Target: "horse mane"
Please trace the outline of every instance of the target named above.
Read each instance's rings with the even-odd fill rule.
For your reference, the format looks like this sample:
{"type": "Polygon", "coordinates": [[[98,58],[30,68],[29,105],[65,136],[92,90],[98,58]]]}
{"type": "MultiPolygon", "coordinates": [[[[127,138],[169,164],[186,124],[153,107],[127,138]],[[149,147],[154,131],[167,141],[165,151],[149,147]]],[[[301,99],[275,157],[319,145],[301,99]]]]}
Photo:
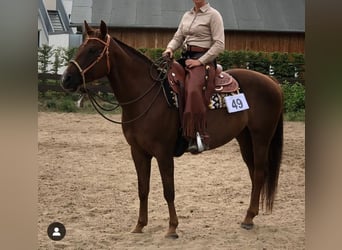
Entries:
{"type": "Polygon", "coordinates": [[[120,40],[114,37],[112,37],[114,41],[118,43],[120,46],[121,47],[127,52],[137,56],[148,64],[150,65],[153,64],[153,61],[145,55],[139,51],[132,47],[126,44],[120,40]]]}

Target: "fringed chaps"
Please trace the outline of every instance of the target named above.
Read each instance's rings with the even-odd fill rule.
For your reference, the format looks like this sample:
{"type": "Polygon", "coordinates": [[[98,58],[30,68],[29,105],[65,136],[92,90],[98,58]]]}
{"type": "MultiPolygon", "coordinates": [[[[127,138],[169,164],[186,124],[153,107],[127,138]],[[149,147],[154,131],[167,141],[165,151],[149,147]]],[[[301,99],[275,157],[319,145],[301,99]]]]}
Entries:
{"type": "Polygon", "coordinates": [[[208,137],[206,132],[207,126],[206,113],[208,109],[209,100],[211,95],[213,94],[214,86],[212,79],[214,79],[215,71],[214,67],[211,63],[209,70],[204,66],[198,66],[190,69],[186,68],[187,73],[185,80],[185,106],[183,116],[183,126],[184,136],[189,139],[191,138],[195,138],[197,132],[199,132],[201,136],[208,137]],[[208,78],[205,78],[207,74],[208,78]]]}

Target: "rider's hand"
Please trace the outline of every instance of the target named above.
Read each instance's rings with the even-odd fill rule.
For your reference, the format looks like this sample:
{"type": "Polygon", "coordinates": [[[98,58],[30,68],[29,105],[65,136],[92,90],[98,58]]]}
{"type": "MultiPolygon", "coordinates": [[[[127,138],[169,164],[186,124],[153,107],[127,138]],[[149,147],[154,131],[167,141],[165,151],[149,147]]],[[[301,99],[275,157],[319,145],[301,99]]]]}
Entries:
{"type": "Polygon", "coordinates": [[[173,52],[171,48],[167,48],[162,54],[163,57],[173,58],[173,52]]]}
{"type": "Polygon", "coordinates": [[[185,64],[187,68],[191,68],[202,65],[202,64],[199,60],[195,59],[187,59],[185,62],[185,64]]]}

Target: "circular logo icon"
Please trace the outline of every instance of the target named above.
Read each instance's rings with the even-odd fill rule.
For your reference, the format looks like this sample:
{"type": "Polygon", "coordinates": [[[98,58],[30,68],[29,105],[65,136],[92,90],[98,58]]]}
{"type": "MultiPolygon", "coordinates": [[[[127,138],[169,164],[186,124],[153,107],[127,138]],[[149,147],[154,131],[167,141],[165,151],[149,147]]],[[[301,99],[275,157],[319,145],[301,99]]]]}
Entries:
{"type": "Polygon", "coordinates": [[[48,227],[47,232],[48,236],[51,240],[58,241],[64,238],[66,231],[65,227],[62,223],[58,222],[52,222],[48,227]]]}

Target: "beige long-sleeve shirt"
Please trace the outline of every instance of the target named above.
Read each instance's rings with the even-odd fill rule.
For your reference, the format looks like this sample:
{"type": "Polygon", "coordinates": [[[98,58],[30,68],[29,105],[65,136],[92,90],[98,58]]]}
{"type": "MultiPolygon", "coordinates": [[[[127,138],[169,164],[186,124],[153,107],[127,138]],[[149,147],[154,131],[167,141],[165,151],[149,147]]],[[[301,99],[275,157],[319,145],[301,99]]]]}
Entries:
{"type": "Polygon", "coordinates": [[[184,14],[182,18],[178,28],[172,39],[168,44],[167,47],[172,49],[174,51],[183,45],[188,45],[197,46],[209,49],[205,54],[198,59],[202,64],[204,64],[212,61],[224,50],[225,44],[224,26],[221,14],[207,3],[196,13],[194,8],[184,14]]]}

